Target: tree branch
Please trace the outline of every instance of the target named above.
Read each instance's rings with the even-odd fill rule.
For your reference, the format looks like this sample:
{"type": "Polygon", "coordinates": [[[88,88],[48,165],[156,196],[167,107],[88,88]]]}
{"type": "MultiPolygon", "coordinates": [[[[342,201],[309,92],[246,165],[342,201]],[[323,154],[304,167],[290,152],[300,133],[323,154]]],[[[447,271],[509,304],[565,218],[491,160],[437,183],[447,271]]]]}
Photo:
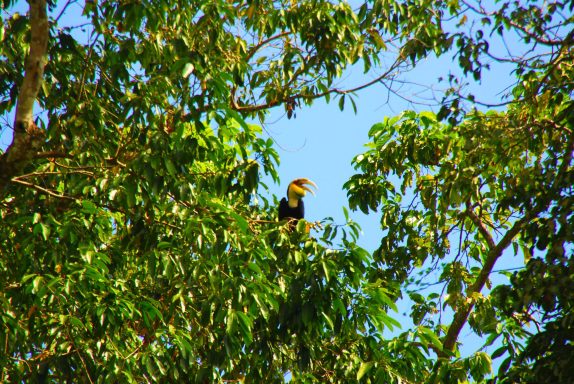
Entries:
{"type": "MultiPolygon", "coordinates": [[[[489,241],[489,251],[487,255],[483,266],[476,280],[467,290],[466,294],[467,298],[466,303],[459,308],[455,315],[443,342],[443,350],[448,351],[453,351],[455,345],[459,334],[467,320],[474,306],[473,294],[480,293],[492,271],[495,264],[498,259],[527,222],[539,213],[539,210],[530,212],[512,226],[506,233],[499,243],[491,247],[489,241]]],[[[486,229],[478,217],[474,215],[480,223],[479,232],[481,228],[486,229]]],[[[491,234],[487,231],[489,238],[491,234]]]]}
{"type": "Polygon", "coordinates": [[[16,110],[13,141],[6,151],[0,158],[0,191],[30,162],[44,141],[44,132],[36,126],[33,120],[33,106],[41,86],[44,70],[49,34],[49,27],[46,0],[29,0],[30,6],[30,18],[29,22],[31,31],[30,51],[25,63],[25,75],[20,88],[16,110]]]}
{"type": "Polygon", "coordinates": [[[466,213],[467,215],[475,225],[488,244],[490,249],[495,248],[496,244],[492,236],[485,225],[480,219],[474,212],[469,201],[466,204],[467,209],[466,213]]]}
{"type": "Polygon", "coordinates": [[[332,88],[316,94],[307,94],[299,93],[280,99],[275,99],[265,103],[252,105],[239,105],[234,98],[234,94],[232,93],[230,102],[232,109],[241,112],[255,112],[271,108],[282,104],[286,102],[303,99],[310,100],[319,99],[331,94],[344,95],[357,92],[381,82],[384,80],[402,64],[406,59],[399,57],[385,72],[368,82],[348,89],[332,88]]]}
{"type": "Polygon", "coordinates": [[[24,181],[17,178],[13,178],[11,181],[14,183],[20,184],[27,187],[32,188],[40,192],[56,198],[73,201],[77,200],[75,198],[61,194],[59,194],[53,191],[39,186],[35,184],[24,181]]]}
{"type": "MultiPolygon", "coordinates": [[[[537,215],[543,209],[539,208],[531,211],[513,225],[511,229],[505,234],[498,244],[490,248],[483,266],[475,282],[467,289],[465,302],[459,308],[454,315],[452,322],[443,340],[443,349],[437,354],[439,358],[436,362],[433,368],[432,380],[435,384],[439,382],[438,372],[443,363],[451,356],[457,341],[459,334],[466,323],[475,303],[474,293],[480,293],[493,270],[494,266],[496,262],[515,237],[522,229],[524,225],[537,215]]],[[[490,238],[491,236],[484,225],[476,215],[473,216],[480,222],[479,229],[482,232],[480,228],[484,228],[490,238]]]]}
{"type": "Polygon", "coordinates": [[[291,31],[284,31],[277,34],[266,39],[262,40],[257,44],[251,48],[247,54],[246,58],[246,62],[252,58],[257,52],[260,49],[268,44],[273,41],[292,34],[294,33],[291,31]]]}
{"type": "MultiPolygon", "coordinates": [[[[565,155],[561,163],[553,183],[548,190],[549,195],[547,199],[543,199],[540,204],[529,211],[509,229],[500,241],[496,244],[484,224],[480,219],[470,208],[470,204],[467,203],[467,213],[489,245],[489,250],[482,268],[474,283],[468,288],[466,294],[467,298],[465,302],[456,312],[452,322],[443,341],[443,351],[441,352],[433,370],[436,374],[441,365],[453,350],[459,335],[462,329],[466,323],[475,303],[475,299],[472,296],[476,293],[480,293],[493,270],[495,263],[505,250],[526,224],[546,209],[552,200],[552,197],[559,193],[560,186],[567,172],[573,156],[572,149],[574,142],[574,136],[570,136],[565,146],[565,155]]],[[[438,377],[439,376],[435,376],[435,382],[438,377]]]]}

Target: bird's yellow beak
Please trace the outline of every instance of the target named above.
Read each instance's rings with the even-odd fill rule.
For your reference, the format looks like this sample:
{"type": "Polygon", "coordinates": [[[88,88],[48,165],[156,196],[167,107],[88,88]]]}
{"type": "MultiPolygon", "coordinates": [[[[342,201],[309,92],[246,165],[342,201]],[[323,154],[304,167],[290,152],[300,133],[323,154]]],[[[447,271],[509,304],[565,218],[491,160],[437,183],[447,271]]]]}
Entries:
{"type": "Polygon", "coordinates": [[[306,178],[295,179],[291,184],[293,191],[299,196],[305,196],[306,192],[310,192],[311,194],[315,195],[315,192],[310,188],[306,186],[309,185],[317,189],[318,189],[317,185],[312,181],[306,178]]]}

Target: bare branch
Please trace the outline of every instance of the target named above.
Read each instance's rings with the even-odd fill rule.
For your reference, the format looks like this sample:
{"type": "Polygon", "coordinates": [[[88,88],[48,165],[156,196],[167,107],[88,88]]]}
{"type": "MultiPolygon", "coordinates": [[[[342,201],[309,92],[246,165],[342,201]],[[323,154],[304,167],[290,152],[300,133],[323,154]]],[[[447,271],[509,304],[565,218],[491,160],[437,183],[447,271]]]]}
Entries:
{"type": "Polygon", "coordinates": [[[64,15],[66,11],[69,6],[77,1],[78,0],[68,0],[61,10],[57,17],[55,18],[56,24],[60,19],[63,15],[64,15]]]}
{"type": "Polygon", "coordinates": [[[321,98],[331,94],[345,95],[359,91],[381,82],[390,76],[406,59],[398,58],[389,69],[374,79],[368,82],[349,89],[332,88],[320,93],[312,94],[303,94],[301,93],[286,97],[285,99],[276,99],[263,104],[251,105],[238,105],[233,96],[231,98],[231,107],[237,111],[248,112],[254,112],[271,108],[279,105],[283,103],[301,99],[306,99],[308,100],[321,98]]]}
{"type": "Polygon", "coordinates": [[[264,47],[268,44],[273,41],[293,34],[293,32],[291,31],[285,31],[270,37],[261,41],[257,44],[251,48],[247,54],[246,61],[247,61],[253,57],[257,52],[259,50],[264,47]]]}

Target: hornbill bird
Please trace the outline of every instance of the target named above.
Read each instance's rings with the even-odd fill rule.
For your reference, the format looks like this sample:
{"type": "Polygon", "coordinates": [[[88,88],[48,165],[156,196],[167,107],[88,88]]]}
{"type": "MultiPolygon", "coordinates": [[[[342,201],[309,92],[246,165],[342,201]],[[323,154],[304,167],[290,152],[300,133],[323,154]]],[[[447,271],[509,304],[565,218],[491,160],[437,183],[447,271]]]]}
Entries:
{"type": "Polygon", "coordinates": [[[289,185],[287,191],[287,198],[282,198],[279,205],[279,213],[278,217],[280,221],[284,219],[295,219],[295,222],[304,217],[304,204],[302,199],[306,194],[307,191],[314,195],[314,191],[305,185],[310,185],[316,188],[318,188],[314,182],[305,178],[300,178],[292,181],[289,185]]]}

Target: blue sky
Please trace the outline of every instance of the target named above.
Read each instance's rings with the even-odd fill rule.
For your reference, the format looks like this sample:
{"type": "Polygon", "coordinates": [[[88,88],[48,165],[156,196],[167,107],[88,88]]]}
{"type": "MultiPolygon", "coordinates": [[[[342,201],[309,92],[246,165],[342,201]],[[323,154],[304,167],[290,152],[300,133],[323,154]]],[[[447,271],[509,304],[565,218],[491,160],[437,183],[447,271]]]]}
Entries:
{"type": "MultiPolygon", "coordinates": [[[[284,195],[288,184],[293,178],[306,177],[316,182],[319,188],[315,197],[309,195],[305,198],[306,208],[306,218],[312,222],[332,215],[339,222],[344,223],[342,207],[347,205],[347,198],[342,186],[355,172],[351,164],[353,157],[366,151],[365,144],[369,141],[368,132],[372,125],[383,120],[385,116],[394,116],[407,109],[438,111],[438,106],[412,104],[397,96],[392,96],[388,100],[388,91],[382,86],[373,86],[357,93],[355,99],[357,107],[356,115],[347,101],[345,110],[341,112],[338,106],[338,99],[333,99],[329,105],[323,100],[316,101],[312,106],[299,109],[296,113],[296,118],[287,119],[282,108],[275,108],[265,127],[265,131],[277,144],[276,148],[281,158],[279,169],[282,185],[274,185],[270,179],[265,179],[272,193],[280,197],[284,195]]],[[[424,85],[437,89],[446,88],[446,83],[438,84],[438,77],[444,77],[450,71],[459,72],[450,55],[439,59],[433,58],[427,60],[403,76],[404,79],[420,86],[406,86],[399,91],[401,96],[415,101],[424,85]]],[[[468,86],[480,99],[496,102],[502,102],[500,92],[510,85],[512,81],[508,68],[485,72],[483,82],[468,86]]],[[[370,252],[378,246],[382,231],[379,227],[377,214],[364,215],[360,212],[354,212],[350,215],[364,229],[359,243],[370,252]]],[[[352,68],[340,86],[346,85],[351,88],[362,80],[367,81],[371,79],[372,75],[363,75],[361,68],[352,68]]]]}

